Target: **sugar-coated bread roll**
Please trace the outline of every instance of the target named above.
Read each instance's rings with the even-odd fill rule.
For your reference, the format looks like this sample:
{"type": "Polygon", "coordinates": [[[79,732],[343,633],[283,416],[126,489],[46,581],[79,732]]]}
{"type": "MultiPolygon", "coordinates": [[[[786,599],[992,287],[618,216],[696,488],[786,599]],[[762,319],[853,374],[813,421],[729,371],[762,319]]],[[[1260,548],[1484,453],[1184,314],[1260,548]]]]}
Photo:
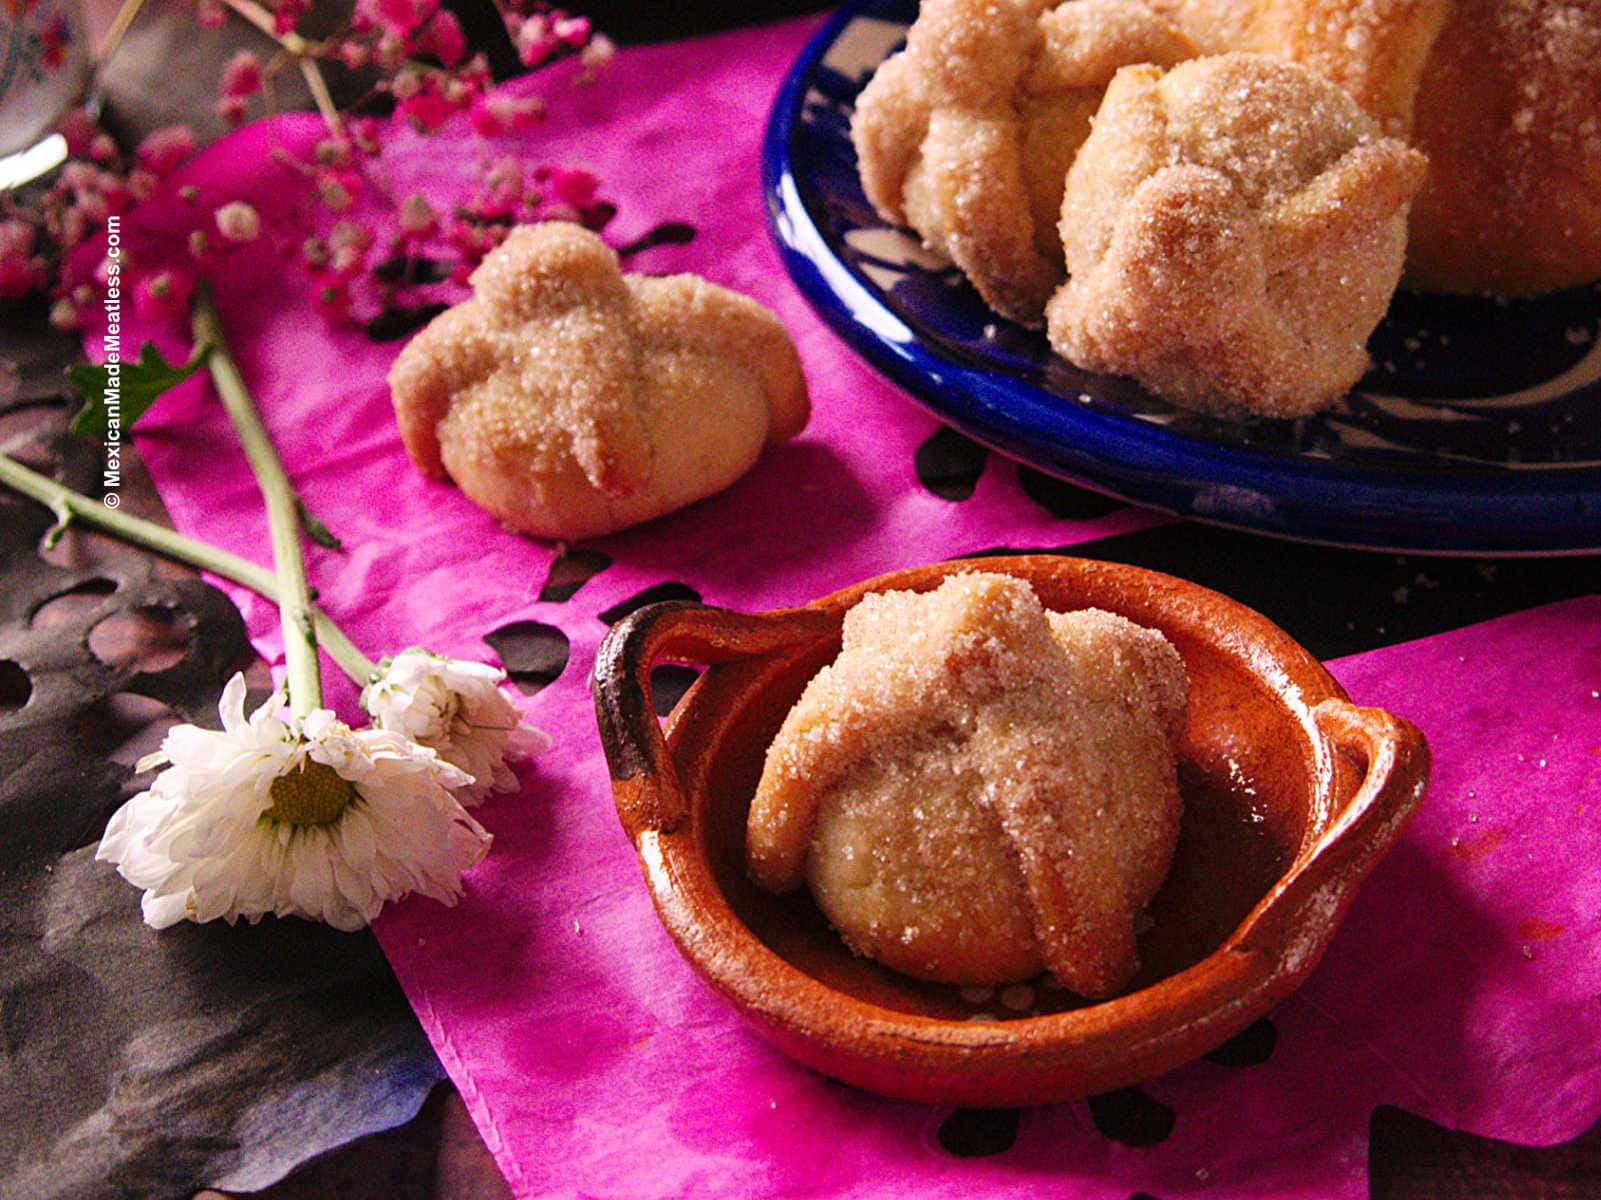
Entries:
{"type": "Polygon", "coordinates": [[[1405,283],[1424,291],[1535,295],[1601,279],[1601,0],[1458,0],[1423,70],[1414,106],[1412,139],[1430,160],[1429,178],[1414,205],[1405,283]]]}
{"type": "Polygon", "coordinates": [[[1088,997],[1106,997],[1125,986],[1137,970],[1135,920],[1161,886],[1171,862],[1182,812],[1174,758],[1188,694],[1181,657],[1161,634],[1099,610],[1047,614],[1028,584],[1006,576],[976,573],[953,576],[932,592],[871,594],[845,615],[841,654],[809,683],[770,748],[747,823],[747,864],[754,880],[774,892],[809,886],[819,906],[852,949],[910,976],[956,984],[1013,983],[1048,970],[1063,984],[1088,997]]]}
{"type": "Polygon", "coordinates": [[[807,391],[795,348],[776,316],[754,301],[690,275],[655,277],[621,274],[617,256],[598,236],[574,224],[554,222],[517,228],[472,274],[473,298],[441,314],[404,348],[388,376],[400,430],[411,459],[428,475],[451,478],[469,497],[511,529],[557,540],[596,536],[657,517],[724,489],[753,465],[763,447],[796,436],[810,416],[807,391]]]}
{"type": "Polygon", "coordinates": [[[1408,138],[1430,161],[1427,180],[1412,208],[1405,286],[1427,291],[1535,295],[1601,279],[1601,0],[1147,0],[1188,33],[1206,53],[1246,49],[1288,57],[1345,88],[1387,132],[1408,138]]]}
{"type": "Polygon", "coordinates": [[[1044,303],[1062,277],[1061,248],[1055,228],[1065,175],[1106,87],[1119,67],[1134,63],[1173,64],[1196,53],[1189,38],[1139,0],[925,0],[903,50],[882,65],[858,99],[851,129],[865,192],[882,217],[914,228],[929,248],[953,261],[995,311],[1025,324],[1039,326],[1044,303]]]}
{"type": "Polygon", "coordinates": [[[1115,79],[1067,179],[1060,225],[1069,277],[1048,305],[1048,334],[1056,351],[1084,369],[1129,375],[1174,404],[1217,413],[1295,417],[1325,406],[1358,380],[1368,364],[1365,341],[1383,315],[1401,273],[1408,204],[1424,177],[1424,158],[1380,130],[1346,93],[1287,59],[1236,53],[1191,60],[1164,74],[1155,67],[1125,68],[1115,79]]]}

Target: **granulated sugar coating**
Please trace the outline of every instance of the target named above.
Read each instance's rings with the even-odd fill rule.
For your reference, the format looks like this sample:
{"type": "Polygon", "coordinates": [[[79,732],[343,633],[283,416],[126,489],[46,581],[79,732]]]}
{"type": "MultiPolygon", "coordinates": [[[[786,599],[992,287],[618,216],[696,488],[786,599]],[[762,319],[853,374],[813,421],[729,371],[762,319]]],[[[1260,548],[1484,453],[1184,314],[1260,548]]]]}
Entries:
{"type": "Polygon", "coordinates": [[[1345,90],[1388,133],[1404,137],[1410,127],[1414,97],[1433,44],[1456,0],[1261,0],[1249,36],[1233,48],[1261,51],[1293,59],[1345,90]]]}
{"type": "Polygon", "coordinates": [[[952,577],[931,593],[889,592],[866,597],[845,617],[842,650],[809,684],[770,746],[747,826],[747,861],[756,882],[780,893],[807,883],[822,910],[853,949],[914,977],[965,985],[1008,984],[1049,971],[1064,985],[1087,997],[1105,997],[1124,987],[1137,968],[1135,921],[1168,873],[1181,816],[1174,752],[1188,692],[1183,663],[1163,635],[1097,609],[1048,615],[1026,582],[977,572],[952,577]]]}
{"type": "Polygon", "coordinates": [[[1601,278],[1601,0],[1147,0],[1189,35],[1205,54],[1247,49],[1294,59],[1349,92],[1387,133],[1405,137],[1430,160],[1427,182],[1413,207],[1406,284],[1427,291],[1536,295],[1601,278]]]}
{"type": "Polygon", "coordinates": [[[778,318],[754,301],[688,274],[658,278],[622,274],[616,254],[598,236],[574,224],[549,222],[516,229],[471,275],[475,297],[443,313],[405,347],[388,373],[393,402],[408,454],[425,474],[450,477],[476,503],[512,529],[550,538],[580,538],[610,532],[669,512],[727,487],[753,464],[764,445],[795,437],[810,415],[798,354],[778,318]]]}
{"type": "Polygon", "coordinates": [[[1118,73],[1068,176],[1060,228],[1070,277],[1047,307],[1048,333],[1056,351],[1084,369],[1130,375],[1172,403],[1219,413],[1294,417],[1322,408],[1356,382],[1368,365],[1365,341],[1383,315],[1400,275],[1405,248],[1407,205],[1424,178],[1424,158],[1378,128],[1343,91],[1289,61],[1262,55],[1234,53],[1189,61],[1164,74],[1153,66],[1130,67],[1118,73]]]}
{"type": "Polygon", "coordinates": [[[1146,62],[1171,65],[1196,54],[1195,46],[1177,27],[1139,0],[1079,0],[1051,5],[1041,0],[926,0],[908,34],[906,49],[883,64],[858,99],[852,129],[864,190],[883,218],[914,228],[929,248],[955,262],[995,311],[1027,325],[1039,326],[1046,298],[1062,278],[1062,252],[1056,229],[1064,179],[1108,83],[1121,66],[1146,62]]]}
{"type": "Polygon", "coordinates": [[[1601,0],[1461,0],[1440,35],[1423,75],[1415,107],[1413,141],[1430,158],[1430,176],[1414,207],[1407,270],[1407,284],[1427,290],[1535,295],[1601,278],[1601,0]]]}

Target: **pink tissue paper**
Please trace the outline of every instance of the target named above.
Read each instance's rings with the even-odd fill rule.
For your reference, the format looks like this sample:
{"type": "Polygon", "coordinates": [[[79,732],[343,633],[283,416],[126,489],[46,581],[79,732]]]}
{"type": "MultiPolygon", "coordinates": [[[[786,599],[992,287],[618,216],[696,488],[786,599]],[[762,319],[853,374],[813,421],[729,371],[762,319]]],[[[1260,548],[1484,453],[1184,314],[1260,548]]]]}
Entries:
{"type": "MultiPolygon", "coordinates": [[[[814,1076],[769,1049],[691,972],[658,924],[612,802],[586,684],[607,609],[664,580],[691,586],[706,602],[750,611],[798,603],[886,570],[997,546],[1068,545],[1166,520],[1131,508],[1079,522],[1054,519],[1025,497],[1011,468],[985,470],[971,499],[955,505],[918,486],[913,452],[938,426],[827,332],[786,278],[765,231],[758,172],[759,138],[781,77],[817,23],[807,20],[625,53],[599,85],[563,88],[540,129],[490,148],[455,125],[429,138],[395,134],[378,167],[393,196],[419,191],[447,207],[498,153],[591,167],[621,209],[606,234],[618,246],[669,220],[693,225],[694,240],[637,254],[631,270],[697,272],[773,307],[798,341],[816,410],[804,437],[772,452],[726,494],[594,545],[613,562],[564,601],[539,599],[556,548],[504,532],[451,486],[422,478],[402,451],[384,379],[397,348],[321,319],[308,280],[264,239],[228,252],[214,282],[233,346],[283,457],[311,508],[344,540],[344,552],[312,549],[309,566],[325,607],[374,658],[412,644],[493,662],[484,634],[520,620],[558,627],[570,647],[564,671],[527,704],[556,746],[525,769],[522,793],[493,798],[479,813],[497,840],[457,908],[410,900],[382,915],[376,930],[405,990],[517,1196],[596,1200],[705,1196],[1124,1200],[1135,1191],[1164,1197],[1353,1200],[1366,1195],[1366,1140],[1373,1107],[1391,1103],[1439,1124],[1533,1145],[1569,1139],[1601,1116],[1601,597],[1574,601],[1331,664],[1356,700],[1401,712],[1423,727],[1435,751],[1434,781],[1416,822],[1362,891],[1333,947],[1306,987],[1272,1014],[1271,1054],[1254,1066],[1201,1062],[1142,1086],[1138,1098],[1165,1138],[1106,1137],[1086,1103],[1023,1112],[1012,1147],[987,1158],[955,1159],[934,1137],[947,1112],[874,1098],[814,1076]]],[[[137,443],[179,528],[261,562],[269,555],[266,525],[250,473],[206,384],[197,380],[164,398],[138,429],[137,443]]],[[[304,210],[305,182],[274,151],[307,149],[323,132],[315,117],[295,116],[249,126],[208,150],[124,223],[123,245],[149,262],[178,257],[195,209],[245,196],[272,232],[304,210]]],[[[274,607],[230,587],[269,661],[281,652],[274,607]]],[[[127,313],[125,346],[151,336],[173,357],[187,351],[184,329],[127,313]]],[[[354,717],[355,689],[331,688],[333,702],[354,717]]]]}

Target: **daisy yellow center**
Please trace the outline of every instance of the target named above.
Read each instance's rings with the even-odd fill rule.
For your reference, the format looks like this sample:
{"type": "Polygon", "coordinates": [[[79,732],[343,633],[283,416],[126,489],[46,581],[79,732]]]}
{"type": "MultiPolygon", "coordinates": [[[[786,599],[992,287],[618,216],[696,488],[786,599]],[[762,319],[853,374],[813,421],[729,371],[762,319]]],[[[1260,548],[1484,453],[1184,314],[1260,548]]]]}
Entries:
{"type": "Polygon", "coordinates": [[[273,820],[294,825],[326,825],[337,821],[346,807],[358,797],[355,787],[328,765],[305,759],[301,768],[275,778],[270,785],[269,794],[272,804],[265,815],[273,820]]]}

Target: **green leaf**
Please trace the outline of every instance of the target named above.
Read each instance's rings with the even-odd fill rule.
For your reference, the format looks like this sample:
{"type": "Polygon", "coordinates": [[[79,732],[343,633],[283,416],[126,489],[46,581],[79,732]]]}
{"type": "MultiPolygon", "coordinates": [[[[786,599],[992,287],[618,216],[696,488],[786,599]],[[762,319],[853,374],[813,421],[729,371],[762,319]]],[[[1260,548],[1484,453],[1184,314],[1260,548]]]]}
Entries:
{"type": "Polygon", "coordinates": [[[338,551],[343,550],[342,542],[326,526],[323,522],[314,515],[300,498],[296,497],[295,502],[302,528],[308,538],[314,543],[325,548],[338,551]]]}
{"type": "Polygon", "coordinates": [[[68,427],[71,433],[104,437],[110,432],[114,415],[119,429],[129,429],[164,392],[188,379],[204,365],[212,349],[208,343],[197,346],[188,361],[177,366],[168,363],[153,343],[146,342],[141,349],[138,361],[120,363],[114,368],[106,364],[78,364],[68,369],[69,382],[87,401],[68,427]]]}

